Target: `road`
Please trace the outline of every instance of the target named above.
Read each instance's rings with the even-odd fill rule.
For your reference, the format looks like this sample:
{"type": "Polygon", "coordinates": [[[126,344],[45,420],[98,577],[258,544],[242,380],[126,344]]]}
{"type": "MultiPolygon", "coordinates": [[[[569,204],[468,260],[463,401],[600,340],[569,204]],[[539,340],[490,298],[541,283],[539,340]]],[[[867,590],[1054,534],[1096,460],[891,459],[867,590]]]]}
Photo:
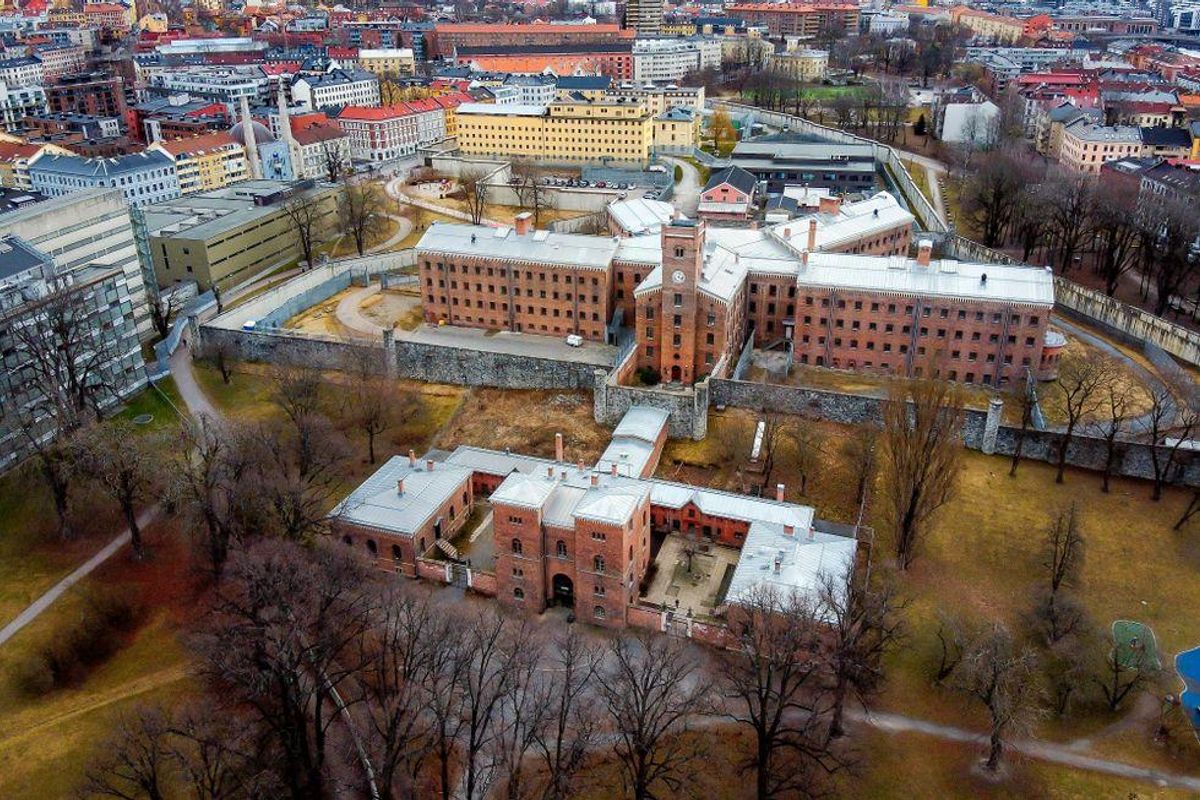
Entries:
{"type": "Polygon", "coordinates": [[[674,188],[672,202],[681,213],[687,217],[696,218],[701,188],[699,172],[694,165],[687,161],[670,157],[664,157],[663,160],[675,167],[679,167],[682,174],[681,180],[677,181],[674,188]]]}
{"type": "Polygon", "coordinates": [[[929,188],[929,198],[941,220],[948,225],[948,218],[938,178],[945,176],[948,172],[948,168],[944,163],[932,158],[908,151],[896,149],[896,153],[903,160],[920,166],[924,169],[926,176],[926,182],[929,188]]]}

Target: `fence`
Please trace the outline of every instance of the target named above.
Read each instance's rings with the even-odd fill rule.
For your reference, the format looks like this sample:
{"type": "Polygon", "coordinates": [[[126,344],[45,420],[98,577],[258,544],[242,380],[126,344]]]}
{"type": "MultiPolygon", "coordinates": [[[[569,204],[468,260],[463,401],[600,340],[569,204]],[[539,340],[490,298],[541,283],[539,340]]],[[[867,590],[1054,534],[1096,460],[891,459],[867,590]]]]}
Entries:
{"type": "Polygon", "coordinates": [[[1194,366],[1200,366],[1200,334],[1093,290],[1061,277],[1055,277],[1055,307],[1069,315],[1098,326],[1122,340],[1140,345],[1147,343],[1153,344],[1172,356],[1194,366]]]}
{"type": "Polygon", "coordinates": [[[896,150],[886,144],[837,129],[818,124],[794,115],[764,110],[750,105],[721,100],[710,100],[706,103],[711,107],[724,107],[731,112],[754,111],[761,123],[808,134],[827,142],[867,145],[871,146],[874,158],[885,168],[908,200],[915,215],[924,220],[926,229],[937,232],[947,232],[948,228],[938,215],[932,204],[919,189],[896,150]]]}

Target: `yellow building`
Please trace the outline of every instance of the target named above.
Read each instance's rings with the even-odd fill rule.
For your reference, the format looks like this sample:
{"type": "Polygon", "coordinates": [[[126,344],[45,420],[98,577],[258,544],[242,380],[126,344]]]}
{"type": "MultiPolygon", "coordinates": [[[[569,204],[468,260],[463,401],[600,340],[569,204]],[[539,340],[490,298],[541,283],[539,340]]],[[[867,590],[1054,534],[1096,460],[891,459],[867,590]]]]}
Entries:
{"type": "Polygon", "coordinates": [[[155,142],[147,149],[162,152],[175,162],[181,193],[185,195],[220,188],[249,179],[245,147],[226,132],[216,132],[195,137],[155,142]]]}
{"type": "Polygon", "coordinates": [[[457,109],[457,141],[462,154],[523,158],[553,163],[588,162],[643,164],[649,161],[654,131],[653,118],[643,103],[605,102],[554,102],[547,105],[508,104],[504,105],[464,104],[457,109]]]}
{"type": "Polygon", "coordinates": [[[769,63],[772,68],[796,80],[804,82],[819,82],[825,78],[828,67],[829,51],[815,49],[801,48],[776,54],[772,57],[769,63]]]}
{"type": "Polygon", "coordinates": [[[620,86],[609,89],[594,99],[609,101],[638,102],[645,103],[648,113],[657,116],[674,107],[687,107],[699,112],[703,112],[705,100],[705,87],[667,87],[645,86],[641,87],[620,86]]]}
{"type": "Polygon", "coordinates": [[[950,10],[951,21],[968,29],[978,38],[1011,44],[1016,43],[1024,36],[1024,21],[1015,18],[994,14],[965,6],[956,6],[950,10]]]}
{"type": "Polygon", "coordinates": [[[1059,155],[1060,163],[1069,168],[1086,173],[1098,174],[1104,162],[1125,157],[1143,155],[1143,145],[1141,132],[1138,128],[1129,126],[1104,126],[1081,119],[1063,127],[1059,155]]]}
{"type": "Polygon", "coordinates": [[[415,72],[415,62],[413,50],[409,48],[390,48],[386,49],[359,49],[358,54],[358,67],[379,76],[412,76],[415,72]]]}
{"type": "Polygon", "coordinates": [[[661,33],[665,36],[677,36],[681,37],[694,36],[697,32],[697,27],[694,21],[675,20],[669,21],[664,20],[661,27],[661,33]]]}
{"type": "Polygon", "coordinates": [[[690,108],[684,107],[674,107],[656,116],[653,121],[653,148],[656,153],[690,154],[700,144],[701,124],[701,114],[690,108]]]}

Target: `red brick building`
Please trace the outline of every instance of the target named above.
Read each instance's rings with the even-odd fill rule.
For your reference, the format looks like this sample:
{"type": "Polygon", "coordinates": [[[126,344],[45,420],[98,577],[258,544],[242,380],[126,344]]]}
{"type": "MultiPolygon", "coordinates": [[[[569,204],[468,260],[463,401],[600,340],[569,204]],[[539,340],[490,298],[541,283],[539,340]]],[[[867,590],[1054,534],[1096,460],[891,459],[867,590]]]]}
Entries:
{"type": "Polygon", "coordinates": [[[623,29],[617,24],[561,25],[545,23],[512,24],[464,23],[439,23],[425,35],[427,58],[453,58],[458,47],[498,46],[502,47],[548,45],[582,45],[590,43],[624,41],[633,40],[636,31],[623,29]]]}

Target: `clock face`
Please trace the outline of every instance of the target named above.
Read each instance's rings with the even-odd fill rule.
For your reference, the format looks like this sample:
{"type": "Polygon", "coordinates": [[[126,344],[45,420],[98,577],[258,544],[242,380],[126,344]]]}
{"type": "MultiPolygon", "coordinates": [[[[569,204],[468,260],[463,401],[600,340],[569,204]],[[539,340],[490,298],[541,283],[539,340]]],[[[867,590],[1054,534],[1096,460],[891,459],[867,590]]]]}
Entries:
{"type": "Polygon", "coordinates": [[[683,283],[685,279],[685,273],[681,270],[677,270],[673,272],[672,277],[674,283],[679,284],[683,283]]]}

